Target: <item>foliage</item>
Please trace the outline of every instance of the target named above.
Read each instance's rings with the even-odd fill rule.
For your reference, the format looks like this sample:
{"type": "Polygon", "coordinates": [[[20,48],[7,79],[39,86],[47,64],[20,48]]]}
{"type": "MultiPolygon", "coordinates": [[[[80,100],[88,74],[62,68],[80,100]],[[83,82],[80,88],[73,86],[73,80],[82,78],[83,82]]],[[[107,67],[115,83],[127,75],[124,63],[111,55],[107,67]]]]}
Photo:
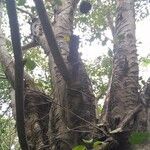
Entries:
{"type": "Polygon", "coordinates": [[[94,142],[93,146],[94,150],[100,150],[103,143],[104,142],[99,141],[95,141],[97,142],[94,142]]]}
{"type": "Polygon", "coordinates": [[[11,149],[11,146],[14,146],[16,150],[18,146],[17,137],[15,130],[15,123],[13,118],[12,117],[10,101],[10,85],[7,79],[6,78],[5,74],[3,72],[1,64],[0,67],[0,149],[2,150],[6,150],[11,149]]]}
{"type": "Polygon", "coordinates": [[[26,2],[26,0],[19,0],[17,1],[19,6],[21,6],[25,4],[26,2]]]}
{"type": "Polygon", "coordinates": [[[25,61],[25,69],[32,77],[37,85],[38,86],[44,91],[49,94],[49,92],[50,94],[52,90],[51,79],[49,73],[48,64],[48,60],[45,55],[40,48],[35,48],[35,49],[33,48],[32,50],[27,52],[27,54],[26,54],[24,59],[25,61]]]}
{"type": "Polygon", "coordinates": [[[110,55],[111,54],[107,55],[100,56],[92,63],[86,62],[86,68],[90,78],[93,86],[94,92],[97,98],[100,99],[104,98],[104,96],[105,96],[108,85],[112,70],[112,54],[110,55]]]}
{"type": "Polygon", "coordinates": [[[4,73],[3,72],[1,64],[0,65],[0,108],[2,104],[6,102],[8,103],[10,99],[9,95],[10,89],[9,91],[10,85],[4,73]]]}
{"type": "Polygon", "coordinates": [[[140,60],[141,64],[145,67],[148,67],[150,64],[150,55],[146,56],[148,57],[144,57],[140,58],[140,60]]]}
{"type": "Polygon", "coordinates": [[[93,42],[96,38],[104,44],[106,44],[109,40],[109,38],[105,35],[105,31],[108,30],[108,17],[109,17],[114,21],[115,12],[116,8],[116,4],[114,0],[110,1],[105,0],[103,1],[95,0],[91,0],[92,5],[92,9],[90,13],[85,15],[83,15],[79,12],[78,11],[75,17],[75,28],[79,28],[77,29],[86,34],[82,35],[84,36],[87,37],[86,41],[93,42]],[[91,36],[87,36],[87,35],[91,34],[89,35],[91,36]],[[110,13],[111,11],[111,15],[110,13]]]}
{"type": "MultiPolygon", "coordinates": [[[[114,23],[115,18],[116,4],[116,0],[102,0],[104,1],[96,0],[91,0],[92,5],[92,9],[90,13],[85,15],[82,14],[78,11],[76,14],[74,22],[74,28],[77,28],[83,36],[87,36],[87,41],[92,42],[97,39],[100,41],[103,46],[107,45],[108,41],[111,41],[113,44],[113,39],[109,38],[106,33],[110,26],[109,25],[108,18],[109,16],[114,23]]],[[[94,92],[98,100],[104,98],[108,85],[112,70],[112,60],[113,54],[111,50],[109,50],[107,55],[99,56],[95,61],[91,62],[86,61],[86,68],[92,82],[94,92]]],[[[34,79],[36,84],[42,88],[46,93],[51,93],[52,89],[51,79],[49,73],[48,65],[48,61],[46,57],[43,53],[40,48],[34,48],[30,51],[28,51],[24,58],[25,62],[25,69],[34,79]]],[[[0,116],[0,149],[5,150],[10,149],[12,145],[15,145],[15,149],[18,149],[16,134],[14,130],[14,120],[9,116],[0,116]]],[[[2,67],[0,67],[0,108],[5,105],[8,105],[10,102],[10,98],[9,94],[10,90],[10,85],[7,80],[2,70],[2,67]]],[[[28,22],[31,18],[26,13],[18,12],[21,17],[21,23],[22,43],[24,44],[29,42],[32,38],[30,35],[30,29],[29,31],[30,26],[28,24],[28,32],[23,32],[28,22]]],[[[137,20],[143,19],[145,17],[149,15],[148,4],[147,0],[137,1],[135,5],[136,11],[136,16],[137,20]]],[[[130,142],[134,144],[139,144],[146,140],[150,135],[146,133],[133,133],[130,138],[130,142]]],[[[17,0],[18,6],[26,10],[30,13],[35,15],[35,7],[28,5],[27,0],[17,0]]],[[[150,56],[140,59],[140,60],[144,66],[148,66],[150,63],[150,56]]],[[[101,141],[92,142],[94,150],[100,149],[102,143],[101,141]]],[[[51,16],[53,15],[52,10],[50,5],[48,5],[48,1],[46,0],[45,1],[49,15],[51,16]]],[[[85,145],[79,145],[72,149],[75,150],[85,150],[87,149],[85,145]]],[[[7,38],[7,47],[11,54],[12,50],[10,41],[7,38]]],[[[61,5],[61,0],[56,0],[54,5],[61,5]]],[[[101,111],[101,107],[99,107],[99,111],[101,111]]]]}
{"type": "Polygon", "coordinates": [[[130,137],[129,140],[131,144],[142,144],[148,141],[149,139],[150,141],[150,133],[146,132],[133,132],[130,137]]]}
{"type": "Polygon", "coordinates": [[[82,145],[79,145],[75,147],[71,150],[87,150],[86,146],[82,145]]]}
{"type": "Polygon", "coordinates": [[[136,16],[136,20],[139,21],[148,16],[149,14],[149,7],[150,5],[148,0],[142,0],[138,1],[140,0],[135,0],[135,8],[136,16]]]}
{"type": "Polygon", "coordinates": [[[72,150],[87,150],[88,148],[88,144],[90,144],[92,149],[93,150],[102,150],[105,145],[105,143],[100,141],[94,141],[92,140],[94,139],[90,140],[87,142],[88,141],[84,142],[84,145],[79,145],[74,147],[72,150]]]}
{"type": "Polygon", "coordinates": [[[7,117],[4,117],[0,116],[0,149],[3,150],[13,149],[15,148],[16,150],[19,149],[19,145],[17,141],[17,137],[15,129],[15,125],[14,120],[9,117],[5,118],[7,117]]]}

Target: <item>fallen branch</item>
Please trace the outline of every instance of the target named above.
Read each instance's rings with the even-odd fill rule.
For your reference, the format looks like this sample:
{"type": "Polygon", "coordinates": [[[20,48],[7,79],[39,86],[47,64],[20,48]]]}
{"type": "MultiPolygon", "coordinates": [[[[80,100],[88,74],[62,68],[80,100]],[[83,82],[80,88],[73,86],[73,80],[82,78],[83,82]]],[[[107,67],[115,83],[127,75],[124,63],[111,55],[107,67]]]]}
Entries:
{"type": "Polygon", "coordinates": [[[142,110],[141,107],[142,109],[142,104],[139,105],[127,115],[126,116],[122,122],[120,123],[116,129],[110,132],[112,134],[123,132],[124,132],[124,129],[128,123],[132,120],[135,115],[137,115],[137,113],[138,113],[142,110]]]}

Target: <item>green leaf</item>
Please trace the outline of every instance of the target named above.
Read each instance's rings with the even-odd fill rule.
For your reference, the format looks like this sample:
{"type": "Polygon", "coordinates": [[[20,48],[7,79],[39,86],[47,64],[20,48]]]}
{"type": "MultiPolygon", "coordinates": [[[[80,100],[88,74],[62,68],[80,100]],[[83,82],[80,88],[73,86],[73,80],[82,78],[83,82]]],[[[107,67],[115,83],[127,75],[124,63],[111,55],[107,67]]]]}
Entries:
{"type": "Polygon", "coordinates": [[[55,5],[57,5],[61,6],[62,5],[62,1],[60,0],[55,0],[55,5]]]}
{"type": "Polygon", "coordinates": [[[142,57],[140,60],[143,66],[146,67],[149,65],[150,65],[150,58],[148,57],[142,57]]]}
{"type": "Polygon", "coordinates": [[[150,133],[146,132],[133,132],[130,137],[129,140],[130,143],[133,144],[141,144],[145,142],[149,139],[150,139],[150,133]]]}
{"type": "Polygon", "coordinates": [[[21,6],[25,4],[26,2],[26,0],[18,0],[18,5],[21,6]]]}
{"type": "Polygon", "coordinates": [[[82,22],[86,22],[87,20],[87,18],[86,17],[82,17],[80,18],[82,22]]]}
{"type": "Polygon", "coordinates": [[[83,142],[89,144],[93,142],[93,139],[91,139],[87,140],[83,139],[83,142]]]}
{"type": "Polygon", "coordinates": [[[100,145],[104,142],[99,141],[95,141],[97,142],[94,142],[93,146],[94,148],[98,145],[100,145]]]}
{"type": "Polygon", "coordinates": [[[71,150],[87,150],[86,146],[82,145],[79,145],[75,147],[71,150]]]}
{"type": "Polygon", "coordinates": [[[95,141],[97,142],[94,142],[93,146],[94,150],[100,150],[103,143],[104,142],[99,141],[95,141]]]}
{"type": "Polygon", "coordinates": [[[29,58],[27,58],[26,64],[25,64],[28,70],[29,69],[31,71],[37,66],[35,62],[29,58]]]}

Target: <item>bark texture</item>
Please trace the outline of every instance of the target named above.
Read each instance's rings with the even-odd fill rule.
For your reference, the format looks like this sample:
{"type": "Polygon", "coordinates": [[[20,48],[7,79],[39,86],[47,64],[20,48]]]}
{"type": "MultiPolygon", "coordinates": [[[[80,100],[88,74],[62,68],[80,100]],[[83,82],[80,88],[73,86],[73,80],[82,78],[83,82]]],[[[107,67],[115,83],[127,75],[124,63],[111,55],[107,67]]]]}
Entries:
{"type": "MultiPolygon", "coordinates": [[[[29,75],[25,73],[26,90],[25,91],[25,107],[26,127],[26,131],[29,145],[31,150],[40,149],[63,150],[71,150],[76,145],[81,144],[83,139],[91,139],[95,137],[104,142],[104,149],[111,150],[127,150],[131,149],[128,139],[131,131],[137,130],[141,131],[150,130],[149,127],[150,123],[149,118],[150,113],[149,106],[149,81],[145,91],[143,94],[144,100],[146,100],[146,104],[140,104],[140,99],[138,91],[138,66],[135,33],[135,23],[134,0],[117,0],[117,12],[115,28],[112,28],[114,40],[114,55],[112,76],[107,94],[101,121],[105,125],[97,127],[95,124],[96,117],[95,112],[95,100],[91,86],[91,84],[78,52],[79,38],[73,34],[73,26],[74,14],[79,0],[64,0],[62,5],[55,6],[53,28],[54,33],[64,61],[71,76],[71,82],[65,82],[59,68],[55,63],[41,26],[39,19],[35,20],[32,26],[32,33],[38,45],[41,45],[49,59],[49,66],[53,84],[54,91],[53,94],[54,99],[53,100],[40,91],[40,89],[35,85],[33,80],[29,75]],[[146,126],[142,124],[146,122],[146,126]],[[96,129],[98,129],[95,136],[96,129]]],[[[14,86],[14,64],[12,59],[8,54],[4,37],[0,29],[0,62],[3,64],[5,73],[13,88],[14,86]]],[[[148,144],[143,147],[143,149],[147,150],[148,144]]],[[[134,148],[139,150],[141,146],[134,148]]]]}
{"type": "MultiPolygon", "coordinates": [[[[36,86],[33,79],[26,73],[24,74],[25,86],[25,92],[24,90],[25,96],[25,110],[21,110],[25,112],[25,126],[28,143],[31,150],[40,149],[45,148],[49,146],[49,140],[47,135],[48,127],[48,122],[49,118],[48,114],[50,109],[50,105],[52,100],[47,96],[44,93],[40,92],[40,88],[36,86]]],[[[13,59],[9,54],[6,44],[6,40],[3,33],[2,34],[1,23],[1,19],[0,21],[0,62],[3,66],[3,70],[6,76],[12,87],[13,89],[14,87],[15,76],[14,63],[13,59]]],[[[12,97],[12,102],[14,118],[15,118],[15,101],[12,97]]],[[[2,18],[2,4],[0,0],[0,18],[2,18]]],[[[15,92],[11,92],[11,95],[14,97],[15,92]]]]}
{"type": "MultiPolygon", "coordinates": [[[[54,29],[55,35],[61,50],[61,53],[67,66],[71,73],[71,78],[72,80],[70,85],[66,84],[61,76],[57,67],[53,62],[53,58],[49,54],[51,73],[54,85],[54,95],[56,102],[60,105],[64,107],[62,108],[54,104],[52,108],[50,116],[51,116],[50,125],[51,129],[49,134],[56,138],[51,140],[55,143],[53,149],[59,149],[63,150],[70,149],[74,146],[82,142],[82,138],[88,138],[85,133],[82,132],[83,130],[90,131],[90,126],[87,122],[95,124],[95,104],[90,82],[80,58],[77,55],[71,56],[75,53],[71,53],[72,49],[69,48],[69,42],[65,41],[65,37],[69,37],[72,38],[73,18],[74,12],[76,8],[77,2],[72,0],[68,0],[63,3],[62,8],[58,8],[58,12],[64,9],[61,13],[55,15],[55,19],[56,23],[55,22],[54,29]],[[69,60],[69,54],[71,58],[75,57],[76,62],[71,63],[69,60]],[[67,9],[64,8],[68,7],[67,9]],[[83,118],[84,120],[80,119],[83,118]]],[[[78,49],[76,49],[76,53],[78,54],[78,49]]],[[[70,48],[73,48],[72,45],[70,48]]],[[[91,138],[92,137],[90,133],[91,138]]]]}
{"type": "MultiPolygon", "coordinates": [[[[134,0],[118,0],[117,3],[117,12],[115,25],[114,40],[114,58],[113,63],[112,78],[109,87],[108,96],[107,94],[104,106],[104,111],[102,117],[104,125],[105,124],[111,129],[109,130],[114,130],[120,127],[122,131],[128,130],[132,130],[136,128],[136,117],[132,116],[132,120],[131,118],[129,122],[127,118],[131,115],[133,111],[137,111],[137,113],[141,106],[138,108],[139,103],[138,84],[138,63],[136,46],[135,31],[135,19],[134,4],[134,0]],[[125,124],[123,123],[127,121],[128,123],[125,124]]],[[[120,137],[119,142],[123,144],[124,142],[124,148],[121,149],[130,149],[126,143],[128,135],[128,133],[126,137],[124,133],[124,136],[120,137]]]]}
{"type": "Polygon", "coordinates": [[[54,17],[55,15],[53,26],[53,30],[57,41],[61,51],[60,52],[69,71],[71,75],[71,81],[69,84],[65,82],[58,68],[59,68],[54,62],[54,58],[53,58],[44,35],[39,29],[41,23],[37,21],[37,25],[33,29],[38,42],[43,48],[45,52],[49,58],[49,62],[50,70],[54,87],[54,101],[50,113],[50,123],[49,121],[50,128],[49,133],[51,141],[51,145],[52,149],[56,150],[60,149],[63,150],[70,149],[74,146],[82,142],[82,138],[92,138],[92,129],[95,124],[95,100],[91,86],[90,82],[83,64],[78,54],[78,37],[73,36],[73,24],[74,14],[78,1],[79,0],[67,0],[62,2],[62,6],[56,6],[55,12],[54,17]],[[37,37],[36,35],[41,35],[37,37]]]}

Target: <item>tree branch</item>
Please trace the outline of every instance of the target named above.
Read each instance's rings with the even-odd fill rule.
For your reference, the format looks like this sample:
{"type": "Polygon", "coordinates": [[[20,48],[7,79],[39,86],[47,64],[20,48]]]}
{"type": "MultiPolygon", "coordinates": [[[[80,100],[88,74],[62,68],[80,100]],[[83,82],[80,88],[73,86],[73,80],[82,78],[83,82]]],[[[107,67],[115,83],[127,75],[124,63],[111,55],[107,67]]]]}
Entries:
{"type": "Polygon", "coordinates": [[[126,116],[122,122],[118,125],[116,129],[110,132],[112,134],[123,132],[125,127],[126,127],[128,123],[132,120],[135,115],[137,115],[137,113],[139,113],[142,109],[142,105],[141,104],[139,105],[126,116]]]}
{"type": "Polygon", "coordinates": [[[11,35],[12,45],[14,54],[15,64],[15,94],[16,112],[16,122],[17,130],[20,146],[22,149],[23,150],[29,150],[26,133],[25,130],[25,124],[24,107],[24,71],[22,58],[22,54],[20,36],[19,27],[17,14],[16,9],[16,5],[15,0],[6,0],[6,6],[9,20],[11,35]]]}
{"type": "Polygon", "coordinates": [[[19,11],[28,15],[32,18],[34,18],[34,15],[25,10],[21,9],[22,8],[17,7],[17,11],[18,9],[19,11]]]}
{"type": "Polygon", "coordinates": [[[31,41],[31,42],[23,46],[22,47],[22,51],[24,55],[28,49],[38,46],[39,44],[34,41],[31,41]]]}
{"type": "Polygon", "coordinates": [[[68,70],[61,55],[60,50],[55,37],[52,27],[50,23],[47,15],[46,10],[45,8],[42,0],[34,0],[36,7],[37,11],[39,15],[40,20],[43,27],[44,32],[50,49],[55,62],[61,74],[66,82],[69,83],[70,81],[70,75],[68,70]]]}
{"type": "Polygon", "coordinates": [[[115,28],[113,24],[113,21],[114,23],[112,16],[111,18],[110,13],[108,13],[107,16],[108,26],[110,27],[112,35],[114,38],[115,28]]]}

